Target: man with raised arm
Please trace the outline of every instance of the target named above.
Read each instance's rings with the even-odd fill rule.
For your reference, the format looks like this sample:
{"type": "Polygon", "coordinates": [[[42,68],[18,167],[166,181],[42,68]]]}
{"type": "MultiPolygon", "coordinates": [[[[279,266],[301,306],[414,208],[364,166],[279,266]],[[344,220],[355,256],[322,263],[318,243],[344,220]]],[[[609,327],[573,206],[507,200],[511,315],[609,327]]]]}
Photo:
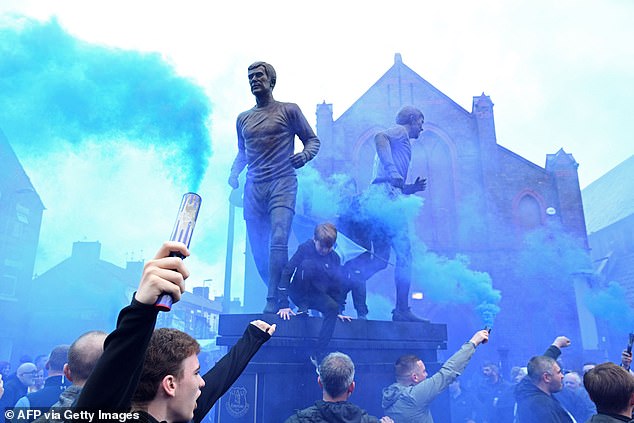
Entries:
{"type": "Polygon", "coordinates": [[[120,313],[116,328],[105,340],[103,353],[95,368],[84,386],[76,405],[77,412],[87,412],[77,420],[88,421],[119,421],[125,414],[125,421],[141,421],[147,423],[162,421],[169,423],[186,422],[192,420],[199,422],[223,393],[228,389],[263,343],[267,341],[275,330],[275,326],[261,321],[254,321],[249,324],[243,336],[222,360],[203,377],[200,376],[197,354],[200,350],[198,343],[184,332],[172,329],[161,329],[154,331],[158,310],[154,305],[161,294],[170,294],[176,303],[185,289],[184,281],[190,275],[181,257],[172,257],[173,253],[189,256],[189,250],[181,242],[165,242],[153,260],[146,262],[139,286],[130,306],[125,307],[120,313]]]}
{"type": "Polygon", "coordinates": [[[476,347],[489,339],[489,332],[485,330],[480,330],[473,335],[471,339],[462,345],[460,349],[445,362],[439,371],[429,378],[425,365],[421,359],[414,355],[403,355],[395,362],[395,370],[396,382],[383,390],[382,406],[385,414],[393,419],[395,423],[433,423],[433,418],[429,409],[430,403],[454,381],[465,369],[475,351],[476,347]]]}
{"type": "Polygon", "coordinates": [[[528,375],[517,384],[515,390],[515,395],[517,403],[517,420],[521,423],[572,423],[573,419],[565,409],[553,395],[553,394],[562,390],[564,376],[560,367],[556,360],[561,353],[561,348],[570,346],[570,340],[564,336],[558,336],[543,355],[532,357],[527,365],[528,375]]]}

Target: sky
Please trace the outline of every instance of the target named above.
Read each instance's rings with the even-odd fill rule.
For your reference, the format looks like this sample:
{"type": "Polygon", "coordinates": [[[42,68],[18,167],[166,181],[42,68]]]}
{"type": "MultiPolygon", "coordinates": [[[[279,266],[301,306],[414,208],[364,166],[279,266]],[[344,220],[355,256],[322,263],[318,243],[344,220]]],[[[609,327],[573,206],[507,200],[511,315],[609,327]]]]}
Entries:
{"type": "MultiPolygon", "coordinates": [[[[129,259],[148,259],[171,230],[182,193],[196,189],[204,199],[198,225],[192,241],[192,284],[210,283],[213,292],[221,293],[227,228],[228,169],[236,152],[235,117],[255,103],[247,85],[246,66],[257,60],[267,61],[277,68],[276,100],[296,102],[314,127],[316,103],[332,103],[336,119],[392,66],[396,52],[408,66],[470,113],[472,98],[483,92],[492,97],[498,143],[543,168],[546,156],[562,148],[577,159],[582,189],[634,153],[631,124],[634,107],[634,3],[628,0],[578,1],[479,1],[415,2],[337,1],[214,2],[204,1],[56,1],[4,0],[0,1],[0,31],[18,36],[27,27],[43,27],[49,56],[59,51],[73,51],[72,55],[51,58],[45,68],[11,75],[11,93],[18,98],[23,91],[39,102],[44,94],[66,93],[74,75],[94,75],[114,68],[133,77],[124,83],[102,75],[70,88],[76,101],[53,114],[43,109],[31,130],[44,141],[41,145],[24,134],[27,120],[36,113],[33,104],[11,103],[11,113],[0,111],[0,128],[4,131],[47,208],[44,217],[35,273],[42,273],[69,255],[73,240],[102,241],[102,258],[121,266],[129,259]],[[37,84],[46,75],[62,87],[49,93],[37,84]],[[55,129],[63,117],[74,130],[55,129]],[[89,111],[105,110],[96,120],[89,111]],[[19,129],[16,116],[25,116],[19,129]],[[196,122],[183,129],[181,122],[196,122]],[[137,86],[150,86],[140,93],[137,86]],[[152,105],[149,117],[143,112],[152,105]]],[[[238,218],[236,255],[239,268],[244,231],[238,218]]],[[[40,62],[39,57],[24,54],[15,63],[40,62]]],[[[15,51],[34,51],[24,42],[15,51]]]]}

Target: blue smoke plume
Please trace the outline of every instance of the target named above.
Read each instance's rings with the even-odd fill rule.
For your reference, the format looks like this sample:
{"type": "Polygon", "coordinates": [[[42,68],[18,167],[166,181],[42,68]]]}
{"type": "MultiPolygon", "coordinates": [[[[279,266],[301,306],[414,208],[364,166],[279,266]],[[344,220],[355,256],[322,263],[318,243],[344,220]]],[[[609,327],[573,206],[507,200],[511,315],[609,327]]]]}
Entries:
{"type": "Polygon", "coordinates": [[[493,287],[489,273],[470,270],[470,259],[464,255],[457,255],[453,260],[425,250],[424,244],[420,243],[413,248],[414,257],[413,267],[416,278],[414,285],[420,290],[426,293],[426,297],[440,304],[469,304],[474,306],[476,314],[480,317],[483,325],[492,327],[496,316],[500,310],[499,304],[502,297],[501,292],[493,287]]]}
{"type": "MultiPolygon", "coordinates": [[[[548,289],[552,295],[570,295],[571,290],[570,275],[581,272],[592,272],[589,254],[580,244],[580,240],[576,239],[557,226],[551,225],[530,232],[523,238],[523,247],[518,268],[519,273],[527,280],[539,280],[543,288],[548,289]]],[[[544,295],[540,292],[538,296],[544,295]]]]}
{"type": "Polygon", "coordinates": [[[628,303],[625,289],[618,282],[612,281],[603,289],[598,289],[591,292],[583,299],[588,308],[595,316],[598,320],[602,320],[606,324],[613,329],[620,335],[624,335],[630,332],[634,332],[634,311],[628,303]]]}
{"type": "MultiPolygon", "coordinates": [[[[318,221],[329,221],[336,222],[339,214],[349,205],[355,195],[359,205],[356,216],[359,220],[371,222],[370,226],[380,224],[390,229],[403,222],[413,222],[424,205],[423,198],[415,195],[400,196],[388,201],[381,186],[372,186],[357,194],[356,187],[348,175],[338,174],[333,175],[324,180],[315,169],[308,166],[299,171],[300,198],[303,205],[303,212],[311,215],[318,221]]],[[[493,288],[491,278],[487,273],[475,271],[469,268],[471,262],[467,256],[462,255],[452,258],[440,256],[428,250],[422,241],[416,238],[414,230],[410,227],[413,259],[412,272],[413,276],[412,291],[419,290],[425,293],[425,297],[436,304],[452,304],[471,305],[484,324],[491,327],[496,316],[500,310],[501,292],[493,288]]],[[[372,295],[368,294],[368,300],[373,318],[379,318],[376,313],[381,311],[381,318],[390,313],[385,300],[377,300],[392,295],[394,289],[392,283],[373,287],[369,284],[368,291],[379,290],[372,295]]]]}
{"type": "MultiPolygon", "coordinates": [[[[81,41],[68,34],[54,18],[46,23],[21,17],[10,20],[4,19],[0,26],[0,128],[5,134],[46,207],[43,218],[35,272],[42,273],[68,256],[73,241],[99,240],[102,244],[103,260],[120,263],[126,259],[147,258],[168,236],[183,192],[200,190],[208,163],[212,158],[209,128],[210,101],[202,88],[182,77],[158,54],[110,48],[81,41]]],[[[198,231],[191,245],[204,245],[205,251],[215,257],[223,243],[216,235],[226,233],[212,225],[208,232],[198,231]]],[[[208,217],[214,203],[205,201],[205,189],[200,227],[223,220],[208,217]]],[[[193,258],[189,264],[200,264],[199,258],[193,258]]],[[[213,273],[207,266],[206,274],[213,273]]]]}
{"type": "Polygon", "coordinates": [[[0,126],[18,153],[44,154],[64,148],[65,141],[76,146],[91,140],[125,139],[130,143],[145,148],[151,146],[167,148],[177,182],[184,184],[191,190],[196,190],[201,182],[211,151],[207,121],[210,111],[210,105],[203,91],[190,81],[175,74],[174,70],[159,55],[102,47],[81,41],[68,34],[55,19],[44,23],[23,18],[10,26],[0,28],[0,111],[0,126]]]}

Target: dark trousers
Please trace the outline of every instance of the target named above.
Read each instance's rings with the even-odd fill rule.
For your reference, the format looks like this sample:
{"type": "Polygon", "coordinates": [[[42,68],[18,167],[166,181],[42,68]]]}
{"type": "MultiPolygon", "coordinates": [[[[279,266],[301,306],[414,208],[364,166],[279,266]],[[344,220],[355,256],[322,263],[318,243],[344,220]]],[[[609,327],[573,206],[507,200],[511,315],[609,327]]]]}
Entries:
{"type": "Polygon", "coordinates": [[[302,263],[302,264],[296,271],[289,289],[289,295],[292,301],[301,309],[312,309],[321,312],[323,316],[323,323],[318,338],[316,348],[318,352],[324,352],[333,334],[340,309],[340,293],[335,289],[324,289],[328,284],[323,282],[324,277],[327,277],[320,268],[302,263]]]}
{"type": "Polygon", "coordinates": [[[347,262],[344,266],[344,274],[346,278],[346,284],[344,288],[343,298],[345,299],[348,293],[351,291],[354,308],[359,315],[368,315],[366,280],[375,273],[383,268],[383,266],[376,266],[375,262],[378,261],[373,259],[371,253],[364,253],[347,262]]]}

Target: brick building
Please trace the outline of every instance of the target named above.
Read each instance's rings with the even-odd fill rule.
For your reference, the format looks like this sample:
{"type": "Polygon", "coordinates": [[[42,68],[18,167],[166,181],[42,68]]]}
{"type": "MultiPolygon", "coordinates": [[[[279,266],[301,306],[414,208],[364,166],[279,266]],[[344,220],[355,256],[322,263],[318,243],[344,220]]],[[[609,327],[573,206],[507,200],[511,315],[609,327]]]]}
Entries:
{"type": "Polygon", "coordinates": [[[28,297],[31,285],[44,205],[3,133],[0,130],[0,360],[9,360],[15,363],[19,357],[15,352],[13,342],[18,335],[22,334],[26,313],[20,302],[28,297]]]}
{"type": "Polygon", "coordinates": [[[602,338],[606,340],[604,347],[608,352],[605,358],[611,360],[617,360],[621,351],[626,345],[628,333],[634,332],[634,157],[633,155],[589,185],[582,191],[591,255],[597,277],[597,285],[606,290],[611,282],[615,282],[621,287],[623,298],[616,298],[622,301],[623,307],[610,313],[602,313],[603,321],[600,327],[602,338]]]}
{"type": "MultiPolygon", "coordinates": [[[[139,282],[143,267],[143,261],[129,261],[124,269],[101,258],[101,244],[97,242],[74,242],[70,256],[34,279],[27,298],[22,299],[19,303],[25,314],[19,326],[20,333],[14,336],[14,348],[16,355],[48,353],[57,344],[69,344],[81,334],[91,330],[110,332],[114,329],[119,311],[130,302],[139,282]]],[[[173,327],[184,331],[198,339],[210,339],[216,336],[220,302],[208,299],[208,289],[194,288],[194,293],[185,292],[169,313],[159,313],[156,327],[173,327]]]]}
{"type": "MultiPolygon", "coordinates": [[[[370,184],[375,157],[374,134],[393,126],[396,113],[404,105],[414,105],[425,113],[424,133],[413,143],[410,177],[427,177],[428,189],[419,194],[425,201],[413,226],[415,234],[426,246],[429,252],[450,260],[462,260],[474,271],[487,272],[492,278],[493,286],[502,292],[501,311],[495,321],[490,359],[508,355],[511,364],[524,363],[530,356],[540,352],[559,334],[566,334],[576,341],[568,356],[579,361],[586,350],[597,350],[596,326],[576,292],[588,289],[591,273],[584,217],[575,158],[562,149],[546,156],[545,167],[536,165],[499,144],[496,135],[492,99],[484,94],[473,97],[472,110],[468,112],[404,64],[400,54],[396,54],[393,66],[352,105],[335,120],[332,105],[325,102],[317,106],[317,132],[323,146],[313,165],[324,179],[339,173],[352,175],[361,191],[370,184]]],[[[413,310],[434,321],[448,323],[451,351],[483,324],[474,311],[474,304],[454,304],[450,301],[435,301],[433,295],[425,296],[425,290],[433,281],[419,280],[415,274],[413,283],[423,291],[424,301],[413,301],[413,310]]],[[[385,296],[393,296],[392,278],[387,269],[368,281],[368,291],[378,291],[385,296]]]]}

